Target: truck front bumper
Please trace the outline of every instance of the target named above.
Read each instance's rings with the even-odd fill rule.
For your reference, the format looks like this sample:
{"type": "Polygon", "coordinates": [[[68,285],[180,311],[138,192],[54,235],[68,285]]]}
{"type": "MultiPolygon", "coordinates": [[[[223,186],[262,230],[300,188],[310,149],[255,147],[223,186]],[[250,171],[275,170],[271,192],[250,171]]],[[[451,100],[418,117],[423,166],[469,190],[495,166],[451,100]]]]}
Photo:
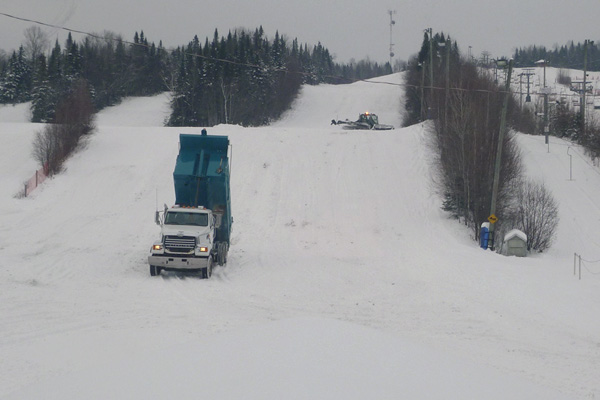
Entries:
{"type": "Polygon", "coordinates": [[[190,256],[182,257],[170,255],[148,255],[148,261],[150,265],[158,267],[165,270],[200,270],[208,267],[209,257],[198,257],[190,256]]]}

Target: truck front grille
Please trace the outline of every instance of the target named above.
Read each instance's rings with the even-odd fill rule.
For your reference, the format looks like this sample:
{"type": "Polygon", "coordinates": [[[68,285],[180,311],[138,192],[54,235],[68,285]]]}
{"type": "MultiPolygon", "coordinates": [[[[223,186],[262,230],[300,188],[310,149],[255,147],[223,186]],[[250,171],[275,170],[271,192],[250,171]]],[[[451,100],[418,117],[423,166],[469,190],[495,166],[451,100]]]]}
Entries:
{"type": "Polygon", "coordinates": [[[195,237],[183,236],[165,236],[164,241],[165,250],[171,253],[193,253],[196,243],[195,237]]]}

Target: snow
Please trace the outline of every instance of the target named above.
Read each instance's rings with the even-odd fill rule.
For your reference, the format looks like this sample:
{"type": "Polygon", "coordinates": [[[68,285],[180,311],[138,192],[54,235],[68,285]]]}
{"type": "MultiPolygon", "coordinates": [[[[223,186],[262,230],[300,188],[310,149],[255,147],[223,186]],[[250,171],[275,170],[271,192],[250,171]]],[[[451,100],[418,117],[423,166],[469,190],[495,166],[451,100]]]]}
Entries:
{"type": "Polygon", "coordinates": [[[3,123],[15,122],[16,123],[23,123],[29,121],[31,113],[30,110],[30,103],[19,103],[21,104],[9,105],[0,105],[0,121],[3,123]]]}
{"type": "Polygon", "coordinates": [[[506,242],[515,237],[519,237],[522,241],[526,242],[527,240],[527,236],[525,233],[518,229],[512,229],[504,235],[504,242],[506,242]]]}
{"type": "Polygon", "coordinates": [[[404,88],[380,82],[400,83],[402,75],[392,75],[371,83],[304,88],[292,111],[270,127],[256,128],[222,125],[208,129],[209,134],[228,135],[233,146],[232,175],[233,239],[227,266],[216,268],[211,279],[203,281],[194,275],[169,273],[150,278],[146,257],[159,231],[153,220],[155,208],[174,201],[172,173],[178,148],[178,133],[199,133],[201,128],[162,128],[168,95],[131,99],[98,114],[97,129],[84,148],[67,161],[65,172],[45,182],[27,199],[13,197],[37,167],[31,156],[31,138],[42,125],[30,124],[0,106],[0,300],[0,399],[148,399],[152,398],[287,399],[466,399],[572,399],[600,397],[600,319],[600,265],[589,262],[580,280],[572,274],[575,252],[590,260],[600,259],[600,241],[596,231],[600,217],[600,172],[578,147],[552,137],[549,148],[541,136],[518,136],[528,174],[543,181],[560,203],[560,223],[555,244],[549,252],[524,258],[506,257],[479,248],[468,229],[447,217],[431,184],[425,125],[399,129],[404,88]],[[348,131],[328,124],[333,119],[351,118],[367,110],[379,115],[381,123],[397,125],[394,131],[348,131]],[[573,178],[569,179],[570,153],[573,178]]]}
{"type": "Polygon", "coordinates": [[[110,126],[133,127],[150,127],[163,126],[170,115],[170,99],[169,92],[155,96],[145,98],[143,108],[140,108],[140,99],[134,98],[126,98],[118,106],[106,108],[97,113],[97,120],[101,122],[104,127],[110,126]]]}

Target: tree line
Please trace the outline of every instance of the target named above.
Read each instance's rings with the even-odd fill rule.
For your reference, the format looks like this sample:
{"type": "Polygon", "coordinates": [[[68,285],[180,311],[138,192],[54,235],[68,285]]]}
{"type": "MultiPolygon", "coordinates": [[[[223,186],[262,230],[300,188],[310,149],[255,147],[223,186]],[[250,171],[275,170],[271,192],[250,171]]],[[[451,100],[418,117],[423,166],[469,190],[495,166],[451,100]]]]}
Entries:
{"type": "Polygon", "coordinates": [[[272,40],[267,38],[261,26],[253,31],[238,29],[220,37],[216,29],[213,36],[201,43],[197,36],[186,45],[169,50],[148,40],[143,31],[136,32],[132,42],[125,41],[121,36],[107,31],[100,35],[88,35],[79,43],[69,34],[63,46],[57,40],[49,52],[43,51],[47,47],[47,39],[38,27],[27,28],[25,44],[10,54],[0,52],[0,104],[12,104],[31,101],[32,122],[55,122],[58,104],[72,93],[82,81],[86,83],[95,111],[116,104],[125,96],[144,96],[169,91],[173,94],[172,113],[167,122],[171,126],[210,126],[221,123],[248,125],[263,125],[276,118],[288,108],[302,84],[343,83],[391,73],[389,62],[382,65],[368,60],[343,64],[335,63],[328,49],[320,44],[313,46],[298,43],[297,39],[290,41],[277,32],[272,40]]]}
{"type": "MultiPolygon", "coordinates": [[[[58,105],[71,94],[83,80],[86,84],[96,110],[118,103],[124,96],[150,95],[165,90],[162,78],[167,58],[160,45],[149,44],[143,33],[135,33],[133,45],[128,45],[117,35],[106,33],[101,37],[88,36],[80,43],[74,40],[70,33],[62,47],[57,40],[49,53],[45,54],[41,49],[42,45],[30,42],[22,46],[9,57],[0,58],[0,103],[11,104],[31,101],[32,122],[54,122],[58,105]]],[[[40,34],[36,36],[41,43],[46,39],[40,34]]]]}
{"type": "MultiPolygon", "coordinates": [[[[546,60],[550,66],[558,68],[567,68],[584,70],[584,60],[585,44],[579,43],[576,44],[572,41],[567,44],[560,46],[557,45],[551,50],[543,46],[538,46],[534,45],[515,49],[513,57],[516,67],[536,67],[535,63],[540,60],[546,60]]],[[[596,44],[588,44],[588,70],[593,71],[600,71],[600,47],[596,44]]]]}
{"type": "MultiPolygon", "coordinates": [[[[479,238],[481,224],[487,221],[490,214],[496,157],[504,99],[507,94],[492,75],[480,69],[470,60],[461,57],[457,44],[442,33],[433,34],[426,33],[419,53],[410,60],[406,78],[405,126],[428,120],[430,144],[435,156],[435,183],[443,199],[443,209],[472,229],[474,240],[479,238]]],[[[540,252],[550,246],[558,218],[557,204],[543,185],[525,180],[518,146],[515,141],[514,132],[535,133],[535,122],[531,112],[521,109],[513,96],[509,96],[506,116],[507,133],[502,143],[502,154],[498,195],[496,203],[496,214],[499,220],[496,224],[497,239],[502,240],[502,233],[516,227],[527,234],[529,248],[540,252]]]]}

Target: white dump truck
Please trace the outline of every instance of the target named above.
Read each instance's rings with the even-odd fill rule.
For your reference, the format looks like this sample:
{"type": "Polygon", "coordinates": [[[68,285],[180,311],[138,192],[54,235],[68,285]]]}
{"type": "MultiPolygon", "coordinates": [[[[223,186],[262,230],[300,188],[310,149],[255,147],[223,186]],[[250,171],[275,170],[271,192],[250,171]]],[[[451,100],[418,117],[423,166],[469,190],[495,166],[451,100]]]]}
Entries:
{"type": "Polygon", "coordinates": [[[181,134],[180,139],[180,149],[174,172],[174,177],[176,204],[170,208],[165,205],[163,211],[156,211],[155,222],[161,226],[160,237],[152,246],[148,260],[152,277],[158,275],[163,271],[199,271],[205,279],[212,275],[213,262],[223,266],[227,261],[232,223],[229,181],[229,142],[227,136],[190,135],[181,134]]]}

